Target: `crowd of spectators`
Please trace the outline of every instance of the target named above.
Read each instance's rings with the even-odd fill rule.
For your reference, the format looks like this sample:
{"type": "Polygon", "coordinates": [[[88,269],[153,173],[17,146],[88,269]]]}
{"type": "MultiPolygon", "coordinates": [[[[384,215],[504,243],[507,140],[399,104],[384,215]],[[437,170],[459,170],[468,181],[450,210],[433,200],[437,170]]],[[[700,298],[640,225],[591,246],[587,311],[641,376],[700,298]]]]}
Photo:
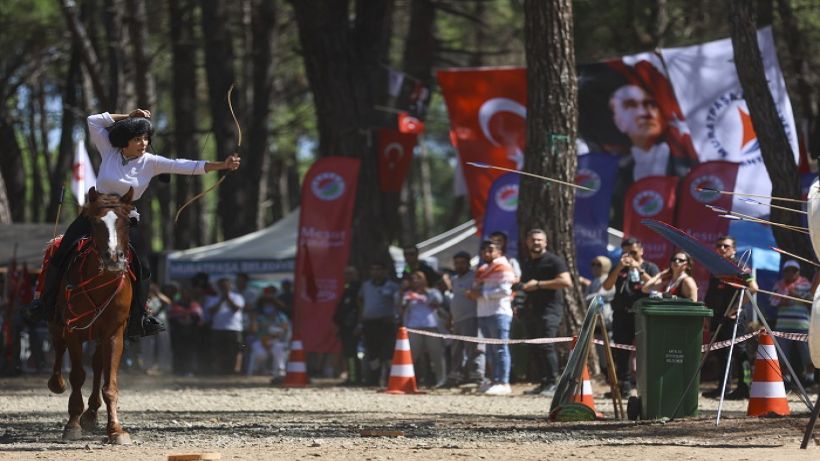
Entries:
{"type": "MultiPolygon", "coordinates": [[[[421,259],[415,245],[404,248],[405,265],[397,277],[391,266],[381,261],[371,262],[364,280],[353,266],[344,271],[344,289],[333,317],[341,347],[339,356],[333,356],[320,370],[308,363],[310,373],[346,377],[345,384],[384,387],[388,382],[398,327],[463,336],[500,339],[557,337],[563,319],[565,290],[573,285],[565,260],[551,251],[544,231],[535,228],[526,235],[527,254],[522,263],[506,255],[507,236],[497,231],[481,244],[477,255],[462,251],[452,257],[452,270],[439,272],[421,259]]],[[[246,274],[211,281],[207,274],[201,272],[185,282],[151,287],[148,308],[168,325],[168,332],[129,344],[124,359],[124,369],[173,373],[180,376],[245,374],[269,376],[274,383],[284,379],[292,333],[293,285],[288,279],[278,285],[252,282],[246,274]]],[[[729,338],[733,328],[718,326],[734,324],[737,317],[737,289],[713,277],[699,298],[690,255],[676,251],[661,271],[656,263],[646,260],[641,242],[629,237],[622,242],[620,258],[615,262],[601,255],[591,261],[591,279],[577,278],[586,297],[600,296],[604,304],[603,317],[612,342],[633,345],[635,334],[632,307],[637,300],[649,296],[673,296],[694,301],[700,299],[715,313],[705,327],[721,341],[729,338]]],[[[488,395],[510,394],[510,383],[519,379],[539,383],[529,394],[553,395],[561,369],[555,344],[516,347],[518,353],[506,344],[484,344],[411,333],[410,344],[416,376],[420,385],[432,387],[474,386],[488,395]]],[[[0,364],[5,374],[47,371],[48,332],[44,324],[28,324],[12,310],[0,309],[5,340],[0,348],[0,364]],[[26,365],[20,362],[21,355],[29,357],[26,365]]],[[[724,349],[716,353],[719,368],[730,366],[728,399],[748,398],[752,351],[740,346],[730,360],[724,349]]],[[[780,332],[808,333],[810,310],[806,304],[774,296],[770,299],[776,313],[769,320],[780,332]]],[[[816,285],[803,276],[798,262],[790,259],[783,264],[780,280],[772,288],[775,292],[795,298],[810,299],[816,285]]],[[[781,346],[806,386],[815,380],[806,342],[779,339],[781,346]]],[[[631,395],[635,380],[634,360],[629,351],[613,349],[615,371],[623,396],[631,395]]],[[[738,262],[734,237],[724,236],[715,241],[715,251],[728,259],[738,262]]],[[[751,309],[742,309],[738,336],[748,331],[751,309]]],[[[605,354],[599,349],[600,366],[606,368],[605,354]]],[[[708,397],[719,396],[719,388],[703,393],[708,397]]],[[[752,280],[748,290],[757,292],[757,284],[752,280]]]]}

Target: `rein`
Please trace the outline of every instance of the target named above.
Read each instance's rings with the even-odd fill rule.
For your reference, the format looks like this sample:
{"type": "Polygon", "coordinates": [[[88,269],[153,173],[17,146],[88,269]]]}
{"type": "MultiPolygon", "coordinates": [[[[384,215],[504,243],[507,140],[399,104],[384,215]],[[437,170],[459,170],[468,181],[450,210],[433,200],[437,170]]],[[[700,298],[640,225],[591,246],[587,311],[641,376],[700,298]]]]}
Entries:
{"type": "MultiPolygon", "coordinates": [[[[72,317],[66,319],[66,325],[70,333],[76,330],[89,330],[89,336],[91,336],[90,328],[111,304],[124,285],[126,277],[136,278],[130,268],[130,257],[126,264],[127,269],[123,271],[117,276],[111,279],[105,280],[101,283],[95,283],[107,274],[101,267],[94,276],[75,284],[66,284],[66,307],[72,317]],[[116,288],[102,305],[96,306],[89,293],[108,287],[116,283],[116,288]],[[84,295],[85,300],[94,308],[85,312],[79,313],[74,310],[73,296],[84,295]],[[93,316],[83,327],[75,324],[93,315],[93,316]]],[[[75,261],[80,260],[79,267],[83,268],[92,253],[100,260],[100,256],[94,245],[89,245],[90,239],[85,239],[80,243],[81,248],[85,247],[72,261],[67,271],[71,268],[75,261]]]]}

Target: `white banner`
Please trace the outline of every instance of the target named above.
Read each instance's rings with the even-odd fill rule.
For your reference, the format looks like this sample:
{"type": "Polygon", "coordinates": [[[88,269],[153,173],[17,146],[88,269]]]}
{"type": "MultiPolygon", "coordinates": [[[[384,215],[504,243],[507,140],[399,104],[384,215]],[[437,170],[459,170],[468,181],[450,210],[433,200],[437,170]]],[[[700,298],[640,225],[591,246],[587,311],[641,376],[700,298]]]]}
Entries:
{"type": "MultiPolygon", "coordinates": [[[[731,38],[694,46],[661,50],[676,97],[684,113],[700,161],[723,160],[741,163],[735,188],[736,192],[766,195],[771,195],[771,183],[763,161],[759,143],[755,134],[736,70],[731,38]]],[[[767,80],[791,146],[796,163],[798,159],[798,147],[793,113],[777,58],[771,28],[767,27],[758,31],[758,40],[767,80]]],[[[736,196],[733,201],[733,211],[758,216],[767,216],[769,208],[748,203],[736,196]]],[[[768,204],[768,199],[759,200],[768,204]]]]}
{"type": "Polygon", "coordinates": [[[84,205],[86,195],[88,191],[96,182],[96,176],[87,151],[84,140],[77,141],[72,168],[71,190],[80,206],[84,205]]]}

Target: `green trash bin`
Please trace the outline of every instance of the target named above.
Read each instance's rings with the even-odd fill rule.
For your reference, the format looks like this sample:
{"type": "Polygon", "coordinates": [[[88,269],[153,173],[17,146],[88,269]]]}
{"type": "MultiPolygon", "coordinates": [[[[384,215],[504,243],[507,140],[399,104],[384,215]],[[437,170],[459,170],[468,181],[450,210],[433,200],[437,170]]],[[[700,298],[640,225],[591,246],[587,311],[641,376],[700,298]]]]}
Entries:
{"type": "Polygon", "coordinates": [[[699,370],[703,337],[703,318],[712,316],[712,311],[700,303],[678,298],[643,298],[633,305],[632,310],[635,314],[635,342],[637,351],[637,384],[641,419],[649,419],[698,416],[699,377],[687,391],[687,386],[699,370]],[[681,403],[676,415],[672,415],[679,402],[681,403]]]}

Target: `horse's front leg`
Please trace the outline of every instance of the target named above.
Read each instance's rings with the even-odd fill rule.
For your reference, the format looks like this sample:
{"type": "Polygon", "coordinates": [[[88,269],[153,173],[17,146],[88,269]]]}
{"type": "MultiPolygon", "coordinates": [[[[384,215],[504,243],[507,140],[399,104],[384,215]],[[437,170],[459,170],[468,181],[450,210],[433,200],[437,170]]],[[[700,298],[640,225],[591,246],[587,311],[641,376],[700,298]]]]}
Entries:
{"type": "Polygon", "coordinates": [[[105,383],[103,387],[103,400],[105,401],[108,417],[107,431],[109,443],[120,445],[131,443],[129,434],[123,430],[118,418],[117,408],[118,398],[118,369],[122,355],[123,350],[124,332],[124,325],[121,325],[116,331],[111,338],[108,339],[104,357],[105,383]]]}
{"type": "Polygon", "coordinates": [[[86,432],[91,432],[96,429],[98,420],[98,410],[102,403],[101,388],[103,361],[103,351],[104,347],[98,342],[96,345],[93,357],[93,387],[88,402],[88,407],[82,415],[80,419],[81,428],[86,432]]]}
{"type": "Polygon", "coordinates": [[[82,438],[82,431],[79,420],[84,408],[84,404],[81,390],[86,376],[82,361],[82,342],[75,337],[69,336],[66,341],[69,353],[71,364],[71,368],[69,379],[72,387],[68,405],[69,419],[63,431],[62,440],[76,440],[82,438]]]}
{"type": "Polygon", "coordinates": [[[48,387],[51,392],[58,394],[63,393],[66,388],[64,379],[62,375],[62,364],[66,348],[66,344],[62,329],[50,321],[48,326],[52,341],[55,353],[52,374],[48,381],[48,387]]]}

